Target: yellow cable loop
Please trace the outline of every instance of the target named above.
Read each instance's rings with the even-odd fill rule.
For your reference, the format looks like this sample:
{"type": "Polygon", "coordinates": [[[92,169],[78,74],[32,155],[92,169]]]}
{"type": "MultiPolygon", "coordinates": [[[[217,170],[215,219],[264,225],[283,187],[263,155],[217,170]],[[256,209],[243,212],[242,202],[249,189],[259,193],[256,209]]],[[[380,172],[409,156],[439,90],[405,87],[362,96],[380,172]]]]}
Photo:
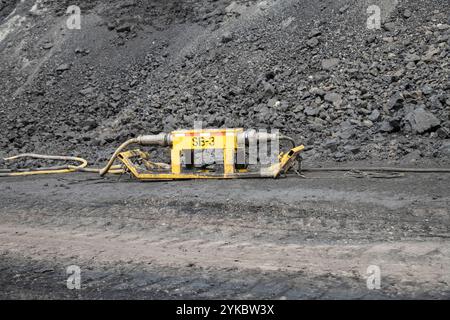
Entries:
{"type": "MultiPolygon", "coordinates": [[[[10,161],[15,160],[26,157],[30,158],[50,160],[74,161],[82,163],[78,166],[68,165],[67,168],[61,169],[51,170],[45,169],[33,171],[21,172],[15,172],[1,173],[0,176],[28,176],[32,175],[55,174],[59,174],[77,172],[90,172],[99,173],[101,169],[91,168],[86,168],[88,163],[85,159],[77,157],[65,156],[42,155],[40,154],[24,153],[26,154],[21,154],[8,158],[4,158],[5,161],[10,161]]],[[[112,166],[108,172],[115,174],[123,173],[124,171],[120,165],[112,166]]]]}

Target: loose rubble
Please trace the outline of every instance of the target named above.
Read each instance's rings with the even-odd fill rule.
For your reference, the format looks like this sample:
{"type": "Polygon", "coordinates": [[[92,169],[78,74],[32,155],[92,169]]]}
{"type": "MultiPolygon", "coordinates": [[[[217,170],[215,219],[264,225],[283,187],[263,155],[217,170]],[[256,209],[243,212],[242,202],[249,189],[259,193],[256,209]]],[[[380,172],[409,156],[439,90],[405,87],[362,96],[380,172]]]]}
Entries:
{"type": "Polygon", "coordinates": [[[450,32],[447,1],[402,1],[390,11],[385,12],[381,30],[366,29],[366,1],[283,1],[224,0],[172,1],[115,0],[107,4],[103,1],[77,1],[85,17],[81,30],[68,30],[63,26],[69,1],[42,0],[34,16],[27,13],[35,2],[0,0],[0,28],[4,27],[6,18],[14,9],[27,20],[0,42],[0,122],[0,144],[1,156],[27,152],[55,153],[84,155],[94,162],[104,161],[118,143],[131,136],[192,127],[195,120],[202,120],[205,127],[234,127],[279,129],[306,145],[305,159],[310,161],[401,160],[420,145],[422,158],[449,163],[448,148],[450,125],[450,89],[449,56],[450,32]]]}

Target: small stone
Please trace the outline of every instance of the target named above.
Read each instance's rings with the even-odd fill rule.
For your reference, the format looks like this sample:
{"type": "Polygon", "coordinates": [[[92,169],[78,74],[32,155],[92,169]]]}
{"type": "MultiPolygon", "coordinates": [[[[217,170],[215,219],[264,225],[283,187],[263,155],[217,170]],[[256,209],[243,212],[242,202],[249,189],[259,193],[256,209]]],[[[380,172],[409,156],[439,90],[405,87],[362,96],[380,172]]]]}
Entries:
{"type": "Polygon", "coordinates": [[[416,54],[407,54],[405,57],[405,61],[408,62],[416,62],[421,60],[420,56],[419,56],[416,54]]]}
{"type": "Polygon", "coordinates": [[[264,85],[264,95],[269,97],[273,96],[276,92],[274,87],[269,83],[265,82],[264,85]]]}
{"type": "Polygon", "coordinates": [[[264,76],[264,77],[266,80],[267,81],[271,80],[275,78],[275,72],[273,71],[269,71],[265,73],[264,76]]]}
{"type": "Polygon", "coordinates": [[[318,38],[312,38],[308,40],[307,43],[308,47],[312,48],[316,47],[319,43],[319,42],[318,38]]]}
{"type": "Polygon", "coordinates": [[[440,49],[435,47],[431,46],[422,58],[422,62],[423,61],[427,62],[433,60],[433,57],[436,55],[440,53],[440,49]]]}
{"type": "Polygon", "coordinates": [[[317,96],[321,96],[321,97],[325,95],[326,93],[323,89],[315,87],[314,87],[309,90],[310,95],[311,94],[317,96]]]}
{"type": "Polygon", "coordinates": [[[81,54],[86,55],[90,53],[90,51],[86,49],[83,49],[78,47],[75,49],[75,53],[77,54],[81,54]]]}
{"type": "Polygon", "coordinates": [[[51,43],[46,43],[44,44],[43,44],[42,48],[46,50],[48,50],[52,48],[53,46],[53,44],[51,43]]]}
{"type": "Polygon", "coordinates": [[[310,107],[306,107],[304,111],[305,114],[309,116],[314,116],[318,115],[319,111],[318,108],[310,107]]]}
{"type": "Polygon", "coordinates": [[[116,24],[112,22],[108,22],[107,26],[108,30],[114,30],[116,28],[116,24]]]}
{"type": "Polygon", "coordinates": [[[376,42],[374,41],[378,38],[374,35],[370,35],[366,38],[365,42],[366,40],[366,44],[370,44],[374,42],[376,42]]]}
{"type": "Polygon", "coordinates": [[[408,9],[405,9],[403,13],[403,17],[407,19],[411,17],[412,16],[412,12],[408,9]]]}
{"type": "Polygon", "coordinates": [[[84,96],[91,94],[94,92],[94,88],[93,87],[90,87],[86,88],[80,91],[80,95],[81,94],[84,96]]]}
{"type": "Polygon", "coordinates": [[[244,13],[246,9],[246,7],[247,6],[236,3],[236,1],[233,1],[232,3],[225,8],[225,12],[227,13],[240,15],[244,13]]]}
{"type": "Polygon", "coordinates": [[[282,24],[282,28],[284,29],[290,26],[292,23],[293,21],[294,23],[295,19],[296,18],[290,17],[288,18],[284,20],[283,20],[282,24]]]}
{"type": "Polygon", "coordinates": [[[115,101],[116,101],[116,102],[121,100],[122,98],[123,97],[119,94],[118,93],[114,94],[110,97],[115,101]]]}
{"type": "Polygon", "coordinates": [[[437,29],[442,31],[446,30],[450,28],[450,25],[448,24],[439,24],[435,27],[437,27],[437,29]]]}
{"type": "Polygon", "coordinates": [[[439,138],[444,139],[450,138],[450,129],[446,128],[447,127],[442,127],[440,128],[436,131],[436,132],[439,138]]]}
{"type": "Polygon", "coordinates": [[[339,9],[339,13],[342,14],[346,12],[349,8],[349,5],[346,5],[344,6],[339,9]]]}
{"type": "Polygon", "coordinates": [[[380,117],[381,115],[379,110],[375,109],[376,110],[373,110],[371,114],[368,117],[369,120],[372,121],[377,121],[380,117]]]}
{"type": "Polygon", "coordinates": [[[308,35],[308,38],[314,38],[320,35],[321,35],[321,31],[319,29],[315,28],[313,29],[312,29],[308,35]]]}
{"type": "Polygon", "coordinates": [[[342,161],[346,158],[346,155],[342,152],[336,152],[338,153],[334,154],[334,158],[337,160],[342,161]]]}
{"type": "Polygon", "coordinates": [[[337,58],[329,58],[331,59],[326,59],[322,60],[322,68],[325,70],[330,70],[337,66],[340,62],[341,61],[337,58]]]}
{"type": "Polygon", "coordinates": [[[388,133],[398,131],[400,128],[398,121],[394,120],[386,120],[382,122],[379,129],[382,132],[386,132],[388,133]]]}
{"type": "Polygon", "coordinates": [[[278,99],[274,98],[270,99],[269,98],[268,104],[267,102],[268,107],[274,108],[275,107],[279,104],[280,104],[280,100],[279,102],[278,99]]]}
{"type": "Polygon", "coordinates": [[[421,90],[423,94],[428,95],[432,93],[433,91],[432,87],[428,85],[424,85],[421,90]]]}
{"type": "Polygon", "coordinates": [[[324,97],[325,101],[332,103],[335,107],[340,107],[342,103],[342,97],[340,94],[334,93],[327,93],[324,97]]]}
{"type": "Polygon", "coordinates": [[[404,100],[404,99],[401,93],[399,92],[395,92],[389,99],[386,105],[387,110],[395,109],[401,107],[404,100]]]}
{"type": "Polygon", "coordinates": [[[332,152],[336,152],[337,150],[338,144],[338,140],[336,139],[327,139],[323,145],[323,148],[331,150],[332,152]]]}
{"type": "Polygon", "coordinates": [[[283,100],[284,101],[278,101],[275,105],[275,106],[278,110],[282,112],[286,112],[289,108],[289,106],[288,102],[283,100]]]}
{"type": "Polygon", "coordinates": [[[373,122],[370,120],[364,120],[363,123],[364,126],[369,128],[373,127],[373,122]]]}
{"type": "Polygon", "coordinates": [[[68,64],[61,64],[61,65],[57,67],[56,71],[61,73],[70,69],[70,65],[68,64]]]}
{"type": "Polygon", "coordinates": [[[356,154],[360,152],[360,147],[352,145],[348,145],[344,147],[344,150],[350,153],[356,154]]]}
{"type": "Polygon", "coordinates": [[[441,148],[440,147],[440,151],[444,156],[449,157],[450,157],[450,140],[445,140],[447,141],[444,141],[441,148]]]}
{"type": "Polygon", "coordinates": [[[355,130],[351,129],[353,128],[349,128],[342,131],[341,131],[336,135],[339,137],[344,140],[348,140],[354,138],[356,135],[355,130]]]}
{"type": "Polygon", "coordinates": [[[234,37],[232,33],[230,32],[226,32],[222,34],[221,38],[221,42],[223,43],[227,43],[232,41],[234,37]]]}
{"type": "Polygon", "coordinates": [[[421,158],[421,154],[420,150],[414,150],[408,154],[407,155],[403,157],[402,161],[405,163],[411,163],[415,162],[421,158]]]}
{"type": "Polygon", "coordinates": [[[116,28],[116,31],[120,33],[125,32],[130,32],[132,29],[132,25],[127,23],[121,25],[116,28]]]}
{"type": "Polygon", "coordinates": [[[265,106],[262,107],[258,110],[260,114],[263,118],[271,114],[271,112],[269,108],[265,106]]]}
{"type": "Polygon", "coordinates": [[[394,23],[390,22],[386,23],[383,26],[383,27],[386,31],[391,32],[395,31],[396,27],[396,25],[394,23]]]}
{"type": "Polygon", "coordinates": [[[304,106],[300,104],[300,105],[295,106],[293,110],[296,114],[297,113],[303,112],[304,108],[304,106]]]}

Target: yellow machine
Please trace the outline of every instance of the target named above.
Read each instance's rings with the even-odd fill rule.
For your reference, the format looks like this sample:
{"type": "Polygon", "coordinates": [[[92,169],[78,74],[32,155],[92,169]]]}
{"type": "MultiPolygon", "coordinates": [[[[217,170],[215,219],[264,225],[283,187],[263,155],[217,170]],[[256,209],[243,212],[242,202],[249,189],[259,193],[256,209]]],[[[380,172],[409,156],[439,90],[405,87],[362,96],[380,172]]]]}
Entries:
{"type": "MultiPolygon", "coordinates": [[[[80,157],[43,155],[26,153],[3,159],[7,161],[13,161],[25,158],[32,158],[45,160],[79,162],[78,166],[69,164],[44,168],[30,168],[13,170],[5,169],[0,169],[0,177],[10,177],[81,172],[100,173],[100,175],[129,173],[136,178],[143,181],[163,180],[198,179],[268,178],[276,178],[292,170],[299,173],[300,167],[300,152],[304,149],[304,145],[297,146],[293,139],[278,133],[257,132],[253,130],[233,129],[202,129],[198,130],[182,130],[154,135],[144,135],[128,140],[118,148],[104,168],[89,168],[86,160],[80,157]],[[126,150],[129,146],[134,144],[144,146],[151,146],[170,147],[171,164],[152,162],[149,153],[138,149],[134,150],[126,150]],[[286,152],[277,152],[277,158],[264,164],[259,157],[267,153],[268,142],[278,150],[279,144],[283,139],[292,142],[293,148],[286,152]],[[214,161],[195,161],[196,154],[203,156],[204,151],[214,153],[214,161]],[[258,149],[258,153],[253,152],[253,161],[250,159],[254,149],[258,149]]],[[[301,169],[305,172],[332,171],[358,172],[358,177],[362,176],[386,178],[399,177],[398,173],[402,172],[425,173],[450,173],[450,168],[404,168],[382,167],[328,167],[301,169]],[[381,172],[392,172],[398,175],[379,174],[381,172]],[[363,172],[378,172],[378,174],[368,174],[363,172]]]]}
{"type": "Polygon", "coordinates": [[[0,177],[83,172],[99,173],[103,176],[108,173],[113,174],[129,173],[139,180],[212,179],[249,178],[271,177],[276,178],[292,169],[296,172],[296,163],[300,166],[299,157],[300,152],[304,149],[303,145],[297,146],[293,139],[278,133],[257,132],[253,130],[233,129],[200,129],[198,130],[182,130],[154,135],[144,135],[129,140],[124,143],[116,150],[106,166],[101,169],[88,167],[87,161],[79,157],[32,154],[23,154],[3,159],[9,161],[25,158],[79,162],[79,165],[67,165],[44,168],[33,168],[14,171],[10,170],[0,170],[0,177]],[[139,150],[126,150],[129,146],[134,144],[144,146],[151,146],[170,147],[171,164],[151,162],[149,153],[139,150]],[[279,152],[279,143],[282,139],[292,142],[293,148],[287,152],[279,152]],[[261,158],[267,157],[269,142],[271,147],[271,153],[276,152],[276,159],[264,162],[261,158]],[[210,156],[213,155],[213,160],[208,162],[203,161],[204,152],[210,152],[210,156]],[[196,162],[199,155],[201,160],[196,162]],[[122,163],[115,164],[116,160],[122,163]]]}
{"type": "Polygon", "coordinates": [[[269,177],[276,178],[294,167],[298,160],[299,154],[305,147],[301,145],[297,147],[291,138],[275,133],[257,132],[253,130],[244,131],[243,129],[202,129],[198,130],[183,130],[155,135],[147,135],[128,140],[117,149],[105,168],[99,171],[101,176],[106,175],[110,170],[117,159],[123,163],[127,171],[140,180],[165,180],[188,179],[216,179],[269,177]],[[276,161],[264,166],[258,165],[256,170],[252,169],[245,157],[249,147],[254,147],[269,142],[275,145],[281,140],[289,140],[295,147],[286,153],[281,152],[276,161]],[[134,144],[145,146],[152,146],[171,147],[171,164],[152,162],[148,153],[139,150],[124,151],[127,146],[134,144]],[[192,160],[195,156],[209,150],[214,154],[214,166],[209,167],[203,163],[197,164],[192,160]]]}

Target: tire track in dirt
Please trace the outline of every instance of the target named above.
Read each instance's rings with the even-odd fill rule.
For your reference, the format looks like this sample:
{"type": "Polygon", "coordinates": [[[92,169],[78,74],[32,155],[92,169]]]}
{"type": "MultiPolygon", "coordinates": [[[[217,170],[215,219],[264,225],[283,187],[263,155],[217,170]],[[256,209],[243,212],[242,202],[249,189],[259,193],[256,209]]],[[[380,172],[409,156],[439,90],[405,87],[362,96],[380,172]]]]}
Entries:
{"type": "Polygon", "coordinates": [[[178,238],[167,238],[156,232],[118,234],[92,229],[82,232],[60,229],[33,228],[21,226],[2,224],[0,228],[0,250],[5,253],[17,253],[35,259],[51,260],[58,259],[70,259],[82,262],[93,261],[97,264],[119,262],[135,262],[156,264],[162,266],[179,267],[194,265],[204,268],[213,268],[217,269],[236,268],[244,270],[258,269],[264,271],[303,272],[311,276],[317,276],[331,273],[336,276],[358,276],[364,279],[367,266],[378,265],[382,270],[383,276],[403,282],[411,282],[421,285],[438,287],[450,284],[450,241],[399,242],[364,245],[317,245],[279,244],[263,242],[240,242],[230,239],[213,242],[202,239],[183,240],[178,238]]]}

